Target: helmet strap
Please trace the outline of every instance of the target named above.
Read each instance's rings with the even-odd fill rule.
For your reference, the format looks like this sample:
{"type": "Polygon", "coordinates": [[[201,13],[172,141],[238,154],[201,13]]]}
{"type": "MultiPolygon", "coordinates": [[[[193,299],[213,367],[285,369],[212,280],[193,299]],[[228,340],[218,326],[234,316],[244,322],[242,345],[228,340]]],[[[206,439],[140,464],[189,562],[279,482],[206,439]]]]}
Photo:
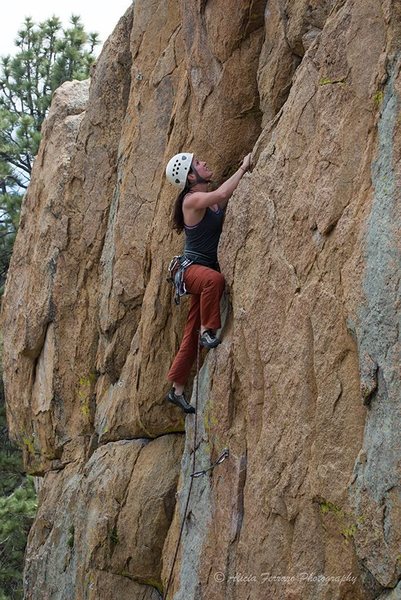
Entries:
{"type": "Polygon", "coordinates": [[[193,171],[196,177],[196,184],[201,183],[210,183],[210,181],[200,176],[199,174],[193,165],[191,165],[191,171],[193,171]]]}

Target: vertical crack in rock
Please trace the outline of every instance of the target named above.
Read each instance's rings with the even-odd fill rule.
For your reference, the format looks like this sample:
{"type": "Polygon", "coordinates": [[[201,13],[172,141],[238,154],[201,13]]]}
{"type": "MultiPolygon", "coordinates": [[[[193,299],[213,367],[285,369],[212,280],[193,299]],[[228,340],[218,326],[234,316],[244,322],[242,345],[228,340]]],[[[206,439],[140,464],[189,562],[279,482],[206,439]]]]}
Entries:
{"type": "Polygon", "coordinates": [[[401,539],[398,530],[394,526],[401,514],[400,433],[401,411],[400,397],[401,387],[399,320],[399,300],[400,296],[399,271],[401,262],[399,194],[395,171],[394,141],[395,129],[400,116],[400,99],[396,85],[401,63],[401,54],[388,65],[389,78],[386,85],[378,128],[377,156],[372,166],[372,180],[374,188],[373,202],[366,237],[365,257],[366,265],[363,284],[365,299],[359,315],[358,339],[362,394],[370,404],[367,415],[362,452],[363,460],[358,459],[350,492],[356,511],[367,522],[355,539],[358,556],[378,581],[385,587],[395,585],[401,573],[399,557],[401,539]]]}
{"type": "Polygon", "coordinates": [[[244,491],[246,482],[247,468],[247,456],[246,451],[241,457],[239,463],[239,469],[237,482],[235,511],[232,520],[232,539],[228,548],[227,557],[226,572],[230,574],[228,580],[226,583],[225,591],[226,597],[233,599],[237,596],[235,591],[236,585],[237,561],[238,546],[240,539],[244,516],[244,491]]]}
{"type": "MultiPolygon", "coordinates": [[[[174,600],[196,600],[201,597],[200,585],[198,575],[200,568],[203,548],[213,516],[213,511],[210,473],[194,479],[189,506],[181,542],[179,565],[175,572],[179,573],[177,585],[177,590],[174,594],[174,600]]],[[[194,419],[198,418],[198,425],[196,445],[196,459],[195,470],[198,471],[208,467],[211,461],[211,454],[208,436],[203,416],[207,406],[207,400],[211,383],[208,364],[206,362],[199,374],[199,390],[198,411],[196,415],[187,417],[186,422],[186,436],[184,452],[182,459],[177,505],[178,527],[180,527],[184,515],[184,511],[191,479],[194,442],[194,419]]],[[[172,555],[174,554],[176,540],[174,539],[169,552],[170,560],[165,562],[170,569],[172,555]]],[[[195,382],[191,403],[195,405],[196,386],[195,382]]]]}
{"type": "Polygon", "coordinates": [[[294,76],[301,63],[306,52],[314,42],[321,32],[336,0],[326,0],[316,3],[312,3],[308,0],[299,0],[295,3],[291,0],[268,0],[265,7],[265,26],[266,32],[264,44],[261,52],[258,76],[261,99],[261,107],[263,111],[263,123],[265,124],[275,117],[287,100],[294,80],[294,76]]]}

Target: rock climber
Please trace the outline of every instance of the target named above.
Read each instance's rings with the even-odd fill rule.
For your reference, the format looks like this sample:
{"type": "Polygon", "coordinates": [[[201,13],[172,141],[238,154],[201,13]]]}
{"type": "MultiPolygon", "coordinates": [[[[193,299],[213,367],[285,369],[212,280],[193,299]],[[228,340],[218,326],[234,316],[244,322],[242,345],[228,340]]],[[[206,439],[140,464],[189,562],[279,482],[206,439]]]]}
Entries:
{"type": "Polygon", "coordinates": [[[173,210],[173,227],[179,233],[185,230],[185,254],[181,257],[183,292],[191,294],[191,303],[180,348],[166,377],[173,385],[165,399],[182,408],[185,413],[195,413],[195,408],[186,401],[184,389],[197,353],[199,330],[200,334],[199,343],[206,348],[214,348],[221,342],[216,336],[216,331],[221,327],[220,314],[220,300],[224,290],[225,280],[219,269],[217,257],[217,250],[222,227],[225,208],[229,199],[236,188],[245,172],[249,170],[251,155],[245,156],[241,165],[235,173],[214,191],[207,191],[213,175],[206,162],[195,157],[192,153],[183,152],[172,157],[166,167],[167,180],[180,190],[173,210]]]}

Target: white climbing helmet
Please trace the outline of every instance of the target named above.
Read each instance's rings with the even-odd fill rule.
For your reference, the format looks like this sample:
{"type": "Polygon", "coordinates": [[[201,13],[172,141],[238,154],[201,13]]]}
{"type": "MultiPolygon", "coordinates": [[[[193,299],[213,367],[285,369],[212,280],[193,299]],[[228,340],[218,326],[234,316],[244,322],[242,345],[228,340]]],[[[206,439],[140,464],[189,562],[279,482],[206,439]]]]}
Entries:
{"type": "Polygon", "coordinates": [[[194,154],[186,152],[182,152],[172,157],[168,163],[166,169],[166,174],[168,181],[181,190],[184,189],[191,164],[194,154]]]}

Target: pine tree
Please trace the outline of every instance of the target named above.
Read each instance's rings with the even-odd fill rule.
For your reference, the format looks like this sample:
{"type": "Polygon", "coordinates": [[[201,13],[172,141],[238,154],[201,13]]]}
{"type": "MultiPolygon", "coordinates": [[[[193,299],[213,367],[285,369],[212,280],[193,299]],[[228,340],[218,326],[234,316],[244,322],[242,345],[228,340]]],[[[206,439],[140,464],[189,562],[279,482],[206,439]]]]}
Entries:
{"type": "Polygon", "coordinates": [[[95,60],[94,49],[99,43],[97,33],[86,33],[79,16],[72,15],[69,28],[62,28],[61,21],[55,16],[36,25],[30,17],[26,18],[15,42],[17,49],[15,56],[5,56],[0,59],[0,296],[3,292],[6,274],[18,225],[21,201],[30,179],[34,158],[37,153],[41,137],[41,127],[49,108],[54,90],[66,81],[75,79],[82,80],[89,77],[91,66],[95,60]]]}
{"type": "Polygon", "coordinates": [[[36,511],[36,494],[32,477],[25,475],[20,450],[10,442],[6,423],[4,390],[2,382],[2,345],[0,337],[0,490],[0,600],[19,600],[23,598],[22,577],[25,547],[28,533],[36,511]]]}
{"type": "MultiPolygon", "coordinates": [[[[21,201],[30,179],[33,164],[41,138],[41,127],[49,108],[54,90],[65,81],[76,79],[80,80],[88,78],[91,66],[95,60],[94,49],[99,42],[95,33],[87,34],[78,16],[72,16],[70,22],[71,26],[63,30],[59,18],[53,17],[37,25],[30,18],[26,18],[16,40],[17,51],[14,57],[8,56],[0,58],[0,295],[2,295],[13,244],[18,227],[21,201]]],[[[0,600],[18,600],[23,598],[22,581],[23,564],[27,535],[36,511],[36,495],[32,477],[25,475],[20,451],[10,443],[6,424],[1,359],[2,350],[0,338],[0,600]]]]}

